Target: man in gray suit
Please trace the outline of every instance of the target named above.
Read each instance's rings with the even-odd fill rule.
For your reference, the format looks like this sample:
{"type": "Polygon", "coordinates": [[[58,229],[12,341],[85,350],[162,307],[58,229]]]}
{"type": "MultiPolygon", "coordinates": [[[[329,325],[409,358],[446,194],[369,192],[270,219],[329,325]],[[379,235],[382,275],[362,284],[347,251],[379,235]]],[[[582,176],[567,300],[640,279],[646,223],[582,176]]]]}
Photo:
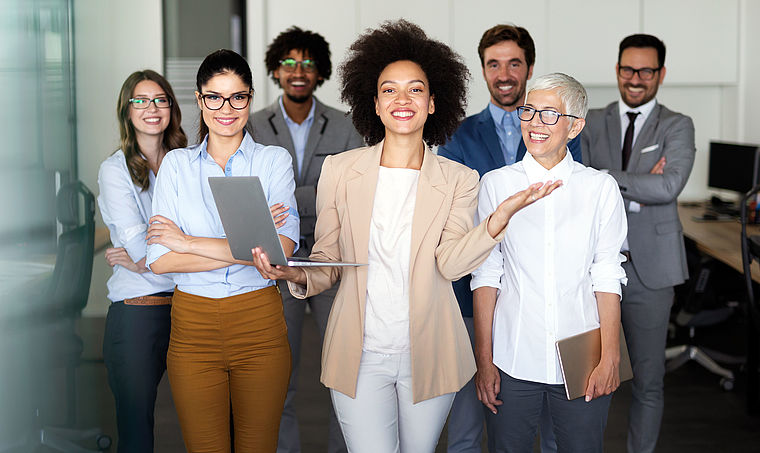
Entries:
{"type": "MultiPolygon", "coordinates": [[[[317,183],[324,159],[328,155],[363,146],[363,141],[354,128],[349,118],[342,112],[321,103],[312,93],[332,74],[329,45],[321,35],[294,26],[277,36],[267,49],[265,61],[268,72],[284,93],[271,105],[253,114],[252,122],[254,140],[265,145],[279,145],[288,150],[292,158],[297,188],[295,192],[300,218],[301,244],[297,256],[308,256],[314,243],[314,229],[316,218],[315,196],[317,183]]],[[[280,427],[277,453],[301,452],[300,439],[294,403],[298,377],[302,328],[306,303],[309,305],[323,340],[329,313],[338,286],[305,300],[297,300],[291,297],[286,285],[282,285],[281,289],[292,357],[292,372],[280,427]]],[[[330,453],[346,451],[346,446],[332,407],[330,407],[328,449],[330,453]]]]}
{"type": "Polygon", "coordinates": [[[632,389],[633,399],[629,414],[627,446],[629,452],[653,452],[656,445],[664,406],[663,381],[665,370],[665,349],[668,321],[674,295],[673,287],[688,278],[682,229],[677,210],[677,197],[687,182],[695,158],[694,125],[689,117],[670,110],[656,101],[656,93],[665,76],[665,47],[661,40],[651,35],[636,34],[626,37],[620,44],[616,69],[620,100],[604,108],[589,111],[582,139],[583,161],[589,166],[609,172],[617,181],[626,204],[628,223],[628,235],[622,251],[628,259],[623,265],[629,279],[622,296],[622,322],[634,371],[632,389]]]}

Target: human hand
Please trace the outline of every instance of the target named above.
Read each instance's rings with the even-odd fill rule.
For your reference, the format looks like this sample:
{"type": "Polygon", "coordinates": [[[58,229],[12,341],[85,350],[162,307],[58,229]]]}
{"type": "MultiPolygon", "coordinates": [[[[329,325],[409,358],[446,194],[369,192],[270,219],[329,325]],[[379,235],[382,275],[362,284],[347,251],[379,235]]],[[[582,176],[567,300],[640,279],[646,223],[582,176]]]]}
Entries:
{"type": "Polygon", "coordinates": [[[478,367],[477,371],[474,378],[478,398],[493,414],[497,414],[497,407],[504,403],[496,398],[500,390],[500,386],[501,380],[498,369],[492,362],[478,367]]]}
{"type": "Polygon", "coordinates": [[[588,402],[595,398],[610,394],[616,390],[620,386],[619,371],[619,363],[612,360],[608,360],[603,358],[598,365],[592,372],[585,394],[585,401],[588,402]]]}
{"type": "Polygon", "coordinates": [[[306,275],[304,270],[298,267],[294,267],[277,265],[271,265],[267,255],[260,247],[256,247],[252,250],[253,262],[254,266],[265,279],[274,280],[285,280],[304,285],[306,284],[306,275]]]}
{"type": "Polygon", "coordinates": [[[562,181],[558,180],[553,182],[539,183],[532,184],[527,188],[514,194],[502,202],[497,208],[489,219],[487,229],[491,237],[495,237],[504,229],[511,218],[516,212],[546,196],[562,185],[562,181]]]}
{"type": "Polygon", "coordinates": [[[654,174],[661,175],[664,173],[664,168],[666,163],[666,159],[663,155],[657,162],[650,171],[650,174],[654,174]]]}
{"type": "Polygon", "coordinates": [[[177,253],[186,253],[190,252],[190,244],[191,236],[184,234],[178,226],[171,220],[160,215],[154,215],[149,220],[149,225],[146,236],[149,244],[159,244],[164,246],[177,253]]]}
{"type": "Polygon", "coordinates": [[[272,215],[276,228],[280,228],[285,224],[285,220],[289,215],[289,207],[284,205],[284,203],[280,202],[270,206],[270,211],[272,215]]]}
{"type": "Polygon", "coordinates": [[[133,262],[127,252],[124,248],[118,247],[120,248],[107,248],[105,252],[105,257],[109,266],[119,265],[135,273],[140,273],[149,272],[148,268],[144,266],[144,258],[137,263],[133,262]]]}

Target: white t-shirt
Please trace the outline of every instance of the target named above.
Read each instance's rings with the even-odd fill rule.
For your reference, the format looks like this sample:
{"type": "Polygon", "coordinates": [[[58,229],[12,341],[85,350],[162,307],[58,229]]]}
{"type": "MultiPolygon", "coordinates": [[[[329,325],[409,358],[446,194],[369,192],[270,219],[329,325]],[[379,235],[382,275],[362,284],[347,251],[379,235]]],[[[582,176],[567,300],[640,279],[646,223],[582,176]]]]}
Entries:
{"type": "Polygon", "coordinates": [[[400,168],[389,168],[380,166],[371,220],[368,253],[368,268],[364,339],[364,350],[386,354],[410,352],[409,318],[409,271],[412,225],[419,175],[419,170],[400,168]]]}

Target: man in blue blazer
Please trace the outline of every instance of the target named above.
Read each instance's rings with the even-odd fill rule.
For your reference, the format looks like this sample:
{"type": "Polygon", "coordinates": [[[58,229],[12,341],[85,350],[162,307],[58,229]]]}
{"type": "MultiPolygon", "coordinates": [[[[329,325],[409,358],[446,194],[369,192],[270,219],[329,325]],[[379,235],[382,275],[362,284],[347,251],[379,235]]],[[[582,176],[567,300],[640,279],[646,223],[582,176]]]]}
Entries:
{"type": "MultiPolygon", "coordinates": [[[[524,103],[527,81],[531,78],[535,59],[535,45],[528,31],[521,27],[510,25],[497,25],[486,31],[481,38],[478,48],[483,74],[491,96],[488,106],[481,112],[465,119],[448,143],[438,148],[438,154],[477,170],[481,177],[489,171],[521,161],[527,151],[520,130],[520,122],[516,109],[524,103]]],[[[448,453],[480,452],[484,407],[476,397],[475,376],[463,389],[458,392],[450,412],[448,430],[448,453]]],[[[452,284],[473,345],[474,343],[473,300],[469,274],[452,284]]],[[[546,415],[541,424],[542,452],[557,451],[550,422],[546,415]]],[[[581,162],[581,146],[580,135],[569,143],[569,150],[576,161],[581,162]]],[[[475,351],[476,362],[493,360],[490,350],[475,351]]],[[[492,425],[487,414],[487,430],[500,429],[492,425]]]]}

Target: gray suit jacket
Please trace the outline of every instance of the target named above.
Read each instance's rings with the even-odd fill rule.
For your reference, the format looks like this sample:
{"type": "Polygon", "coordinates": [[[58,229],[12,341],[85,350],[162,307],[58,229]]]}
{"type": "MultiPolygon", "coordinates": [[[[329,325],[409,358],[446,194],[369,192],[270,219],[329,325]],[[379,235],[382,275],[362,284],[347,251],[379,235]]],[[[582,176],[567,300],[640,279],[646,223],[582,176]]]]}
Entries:
{"type": "Polygon", "coordinates": [[[258,143],[266,145],[278,145],[288,150],[292,157],[296,182],[296,199],[298,206],[298,212],[301,219],[300,230],[303,240],[298,255],[308,256],[314,241],[313,236],[316,217],[316,188],[324,159],[329,155],[364,146],[364,142],[355,129],[350,118],[340,111],[323,104],[315,97],[314,121],[310,129],[305,148],[301,174],[295,168],[297,164],[294,145],[278,100],[269,106],[254,113],[251,122],[253,138],[258,143]]]}
{"type": "Polygon", "coordinates": [[[682,230],[677,208],[677,197],[687,182],[695,157],[694,127],[691,118],[670,110],[658,103],[647,119],[636,139],[626,171],[622,171],[621,126],[617,101],[602,109],[589,110],[582,136],[583,162],[592,168],[607,169],[617,181],[626,204],[628,223],[628,240],[632,265],[645,286],[651,289],[661,289],[682,283],[688,276],[682,230]],[[654,175],[649,172],[663,155],[667,159],[663,175],[654,175]],[[630,200],[642,204],[639,212],[630,212],[630,200]]]}

